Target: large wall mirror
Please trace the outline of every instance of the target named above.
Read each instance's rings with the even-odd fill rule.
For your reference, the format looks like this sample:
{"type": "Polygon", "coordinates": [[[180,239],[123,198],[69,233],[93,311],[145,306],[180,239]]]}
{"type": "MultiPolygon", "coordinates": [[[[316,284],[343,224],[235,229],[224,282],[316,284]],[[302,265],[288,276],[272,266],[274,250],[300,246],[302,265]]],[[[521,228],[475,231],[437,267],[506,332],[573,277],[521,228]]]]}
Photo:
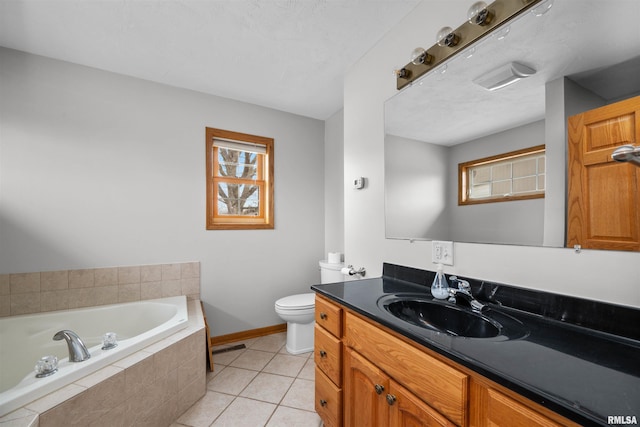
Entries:
{"type": "MultiPolygon", "coordinates": [[[[450,240],[460,242],[491,243],[560,247],[565,245],[566,145],[566,120],[568,116],[640,94],[640,2],[633,0],[554,0],[553,7],[540,17],[527,12],[507,27],[487,37],[389,99],[385,104],[385,203],[386,237],[397,239],[450,240]],[[546,144],[546,192],[544,198],[462,206],[458,206],[458,164],[542,144],[546,144]],[[534,75],[498,90],[489,91],[472,82],[479,76],[509,62],[518,62],[536,70],[534,75]]],[[[415,46],[407,46],[408,53],[415,46]]]]}

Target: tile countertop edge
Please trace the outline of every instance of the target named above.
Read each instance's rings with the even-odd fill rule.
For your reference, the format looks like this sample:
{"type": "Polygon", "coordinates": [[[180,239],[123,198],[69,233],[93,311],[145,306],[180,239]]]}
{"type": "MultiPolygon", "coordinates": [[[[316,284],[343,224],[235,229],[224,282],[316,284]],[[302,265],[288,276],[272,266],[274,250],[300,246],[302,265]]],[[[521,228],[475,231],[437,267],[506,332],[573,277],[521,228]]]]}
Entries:
{"type": "MultiPolygon", "coordinates": [[[[324,288],[328,286],[341,286],[345,288],[361,281],[354,282],[341,282],[333,284],[311,286],[312,290],[350,309],[359,314],[384,326],[441,355],[525,397],[573,421],[583,425],[606,425],[599,415],[585,408],[575,407],[569,399],[564,399],[550,394],[532,385],[514,378],[463,353],[448,348],[444,348],[434,341],[426,337],[413,333],[408,329],[393,323],[364,309],[331,291],[324,288]]],[[[400,279],[385,277],[386,280],[404,282],[400,279]]],[[[418,285],[411,282],[403,281],[409,285],[418,285]]],[[[382,280],[382,278],[374,279],[369,280],[382,280]]]]}

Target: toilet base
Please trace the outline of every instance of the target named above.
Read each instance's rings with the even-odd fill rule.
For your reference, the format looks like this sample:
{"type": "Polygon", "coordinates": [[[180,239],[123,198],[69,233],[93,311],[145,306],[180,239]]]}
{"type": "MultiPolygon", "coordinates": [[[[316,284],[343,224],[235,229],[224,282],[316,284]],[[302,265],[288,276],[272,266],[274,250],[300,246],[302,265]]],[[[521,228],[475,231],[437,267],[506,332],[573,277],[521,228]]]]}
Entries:
{"type": "Polygon", "coordinates": [[[304,324],[288,322],[287,325],[286,348],[287,352],[294,355],[311,352],[313,351],[314,343],[314,329],[315,321],[311,321],[310,323],[304,324]]]}

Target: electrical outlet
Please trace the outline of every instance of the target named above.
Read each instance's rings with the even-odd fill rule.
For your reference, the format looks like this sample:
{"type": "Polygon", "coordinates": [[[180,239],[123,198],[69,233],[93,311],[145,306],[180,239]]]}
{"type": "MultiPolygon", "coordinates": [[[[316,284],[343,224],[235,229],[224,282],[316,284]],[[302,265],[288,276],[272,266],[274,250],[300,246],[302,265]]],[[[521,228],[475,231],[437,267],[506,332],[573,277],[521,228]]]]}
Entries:
{"type": "Polygon", "coordinates": [[[453,265],[453,242],[449,241],[432,241],[432,263],[439,263],[449,265],[453,265]]]}

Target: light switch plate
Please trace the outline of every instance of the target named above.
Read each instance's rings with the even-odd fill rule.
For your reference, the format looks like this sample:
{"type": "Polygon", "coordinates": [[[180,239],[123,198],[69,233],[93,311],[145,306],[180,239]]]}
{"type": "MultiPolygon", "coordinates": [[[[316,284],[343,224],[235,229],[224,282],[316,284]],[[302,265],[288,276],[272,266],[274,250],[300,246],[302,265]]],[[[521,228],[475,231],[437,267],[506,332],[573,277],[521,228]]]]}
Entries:
{"type": "Polygon", "coordinates": [[[447,265],[453,265],[453,241],[432,241],[432,263],[439,263],[447,265]]]}

